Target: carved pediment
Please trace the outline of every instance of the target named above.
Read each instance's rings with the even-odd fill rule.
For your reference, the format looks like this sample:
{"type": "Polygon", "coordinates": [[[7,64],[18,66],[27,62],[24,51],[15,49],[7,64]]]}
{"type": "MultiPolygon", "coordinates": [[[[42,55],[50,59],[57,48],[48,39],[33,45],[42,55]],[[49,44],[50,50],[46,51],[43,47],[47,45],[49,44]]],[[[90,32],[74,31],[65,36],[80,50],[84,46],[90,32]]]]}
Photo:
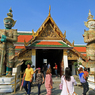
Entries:
{"type": "Polygon", "coordinates": [[[19,55],[19,59],[27,60],[30,59],[31,61],[32,51],[33,50],[28,49],[30,50],[27,50],[19,55]]]}
{"type": "Polygon", "coordinates": [[[77,60],[78,59],[78,55],[74,52],[71,50],[68,52],[68,59],[71,60],[77,60]]]}
{"type": "Polygon", "coordinates": [[[48,38],[56,39],[61,37],[54,31],[54,30],[51,24],[49,22],[41,32],[38,37],[38,39],[41,38],[45,38],[50,39],[48,38]]]}

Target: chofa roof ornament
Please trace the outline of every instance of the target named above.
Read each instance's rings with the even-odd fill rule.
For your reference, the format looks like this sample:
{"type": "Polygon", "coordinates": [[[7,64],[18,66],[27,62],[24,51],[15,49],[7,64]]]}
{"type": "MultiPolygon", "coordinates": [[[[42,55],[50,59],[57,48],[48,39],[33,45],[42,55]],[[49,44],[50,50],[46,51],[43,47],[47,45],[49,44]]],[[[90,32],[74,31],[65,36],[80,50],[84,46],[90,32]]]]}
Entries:
{"type": "Polygon", "coordinates": [[[7,16],[9,16],[3,19],[5,20],[9,19],[12,20],[12,27],[14,27],[14,26],[16,22],[17,21],[14,21],[12,17],[13,17],[12,10],[10,7],[9,12],[8,14],[7,12],[7,16]]]}
{"type": "Polygon", "coordinates": [[[86,19],[90,20],[94,20],[93,17],[95,16],[91,15],[91,11],[89,9],[88,18],[86,19]]]}
{"type": "Polygon", "coordinates": [[[83,23],[85,24],[85,26],[91,30],[91,29],[95,29],[95,19],[92,18],[95,16],[91,15],[91,11],[89,9],[88,18],[87,17],[88,21],[83,23]]]}
{"type": "Polygon", "coordinates": [[[51,10],[51,6],[49,4],[49,16],[48,14],[49,18],[51,16],[50,12],[51,10]]]}

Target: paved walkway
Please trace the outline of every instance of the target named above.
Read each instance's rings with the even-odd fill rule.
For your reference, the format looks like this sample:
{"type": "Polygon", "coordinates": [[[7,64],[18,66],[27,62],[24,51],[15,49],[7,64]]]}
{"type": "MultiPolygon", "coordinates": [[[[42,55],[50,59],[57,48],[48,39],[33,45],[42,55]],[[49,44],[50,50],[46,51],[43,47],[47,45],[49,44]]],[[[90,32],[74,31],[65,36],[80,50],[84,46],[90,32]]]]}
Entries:
{"type": "MultiPolygon", "coordinates": [[[[59,88],[59,83],[57,82],[53,84],[52,94],[50,95],[60,95],[61,91],[59,88]]],[[[1,94],[0,92],[0,95],[25,95],[25,90],[23,88],[22,91],[19,91],[19,88],[16,93],[17,94],[11,93],[7,93],[3,94],[5,93],[1,94]]],[[[37,93],[38,89],[36,85],[35,87],[32,87],[31,90],[31,95],[39,95],[37,93]]],[[[75,87],[75,91],[78,95],[82,95],[82,87],[76,86],[75,87]]],[[[41,86],[41,95],[46,95],[46,90],[44,84],[41,86]]],[[[91,88],[87,95],[95,95],[95,90],[91,90],[91,88]]]]}
{"type": "MultiPolygon", "coordinates": [[[[61,91],[59,88],[60,80],[60,78],[53,78],[53,82],[54,82],[53,86],[52,93],[51,95],[60,95],[61,91]]],[[[22,91],[21,91],[18,89],[15,94],[13,93],[0,93],[0,95],[25,95],[25,91],[23,88],[22,91]]],[[[81,86],[75,86],[75,91],[78,95],[82,95],[82,92],[83,90],[81,86]]],[[[38,90],[37,86],[33,86],[35,87],[31,87],[31,94],[29,95],[39,95],[37,94],[38,90]]],[[[44,83],[41,87],[41,95],[46,95],[46,91],[44,83]]],[[[86,94],[89,95],[95,95],[95,90],[90,89],[88,93],[86,94]]]]}

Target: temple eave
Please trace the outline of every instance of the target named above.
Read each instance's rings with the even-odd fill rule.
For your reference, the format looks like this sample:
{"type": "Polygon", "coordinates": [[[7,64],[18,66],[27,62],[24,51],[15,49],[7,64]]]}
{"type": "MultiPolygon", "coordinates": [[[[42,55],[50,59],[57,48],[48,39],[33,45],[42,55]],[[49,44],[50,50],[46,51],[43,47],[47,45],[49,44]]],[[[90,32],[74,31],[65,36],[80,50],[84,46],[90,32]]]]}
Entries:
{"type": "Polygon", "coordinates": [[[26,46],[26,49],[73,49],[73,47],[36,47],[26,46]]]}

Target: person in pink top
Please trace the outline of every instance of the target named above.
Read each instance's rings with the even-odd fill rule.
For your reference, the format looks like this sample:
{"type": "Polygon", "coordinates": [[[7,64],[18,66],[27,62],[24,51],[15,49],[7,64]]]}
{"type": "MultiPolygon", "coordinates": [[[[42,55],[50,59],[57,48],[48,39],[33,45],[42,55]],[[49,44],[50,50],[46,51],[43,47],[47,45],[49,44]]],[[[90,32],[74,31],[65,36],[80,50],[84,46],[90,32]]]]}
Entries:
{"type": "Polygon", "coordinates": [[[74,85],[76,85],[77,84],[73,76],[71,76],[71,72],[69,67],[66,67],[65,71],[65,75],[61,77],[61,84],[63,85],[62,90],[60,95],[69,95],[67,94],[73,95],[74,91],[74,85]]]}
{"type": "Polygon", "coordinates": [[[45,84],[46,89],[47,93],[46,95],[51,95],[51,89],[53,88],[52,83],[52,77],[51,70],[49,68],[46,73],[45,84]]]}

